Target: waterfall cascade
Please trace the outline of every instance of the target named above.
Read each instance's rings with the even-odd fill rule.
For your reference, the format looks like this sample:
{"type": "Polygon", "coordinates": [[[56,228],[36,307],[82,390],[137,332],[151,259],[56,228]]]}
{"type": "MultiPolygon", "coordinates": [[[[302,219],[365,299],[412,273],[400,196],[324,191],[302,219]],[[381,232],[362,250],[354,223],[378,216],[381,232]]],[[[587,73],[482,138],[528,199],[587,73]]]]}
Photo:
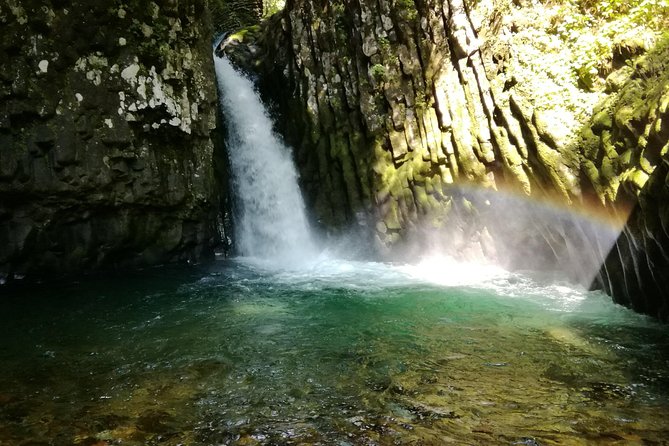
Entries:
{"type": "Polygon", "coordinates": [[[235,70],[227,59],[215,57],[215,65],[221,99],[221,107],[226,120],[228,132],[226,141],[231,165],[232,186],[235,199],[235,238],[238,255],[255,258],[282,266],[299,265],[315,257],[317,252],[314,245],[305,213],[305,208],[297,181],[297,175],[289,149],[272,130],[272,122],[254,87],[252,81],[235,70]]]}

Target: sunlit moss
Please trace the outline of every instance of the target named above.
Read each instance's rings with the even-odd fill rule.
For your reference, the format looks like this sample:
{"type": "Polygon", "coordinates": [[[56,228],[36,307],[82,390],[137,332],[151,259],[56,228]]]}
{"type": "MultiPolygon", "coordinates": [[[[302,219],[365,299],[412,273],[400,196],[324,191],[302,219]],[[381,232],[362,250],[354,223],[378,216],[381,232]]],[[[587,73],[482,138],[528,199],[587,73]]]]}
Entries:
{"type": "Polygon", "coordinates": [[[274,14],[282,10],[285,6],[285,0],[263,0],[263,16],[266,17],[274,14]]]}

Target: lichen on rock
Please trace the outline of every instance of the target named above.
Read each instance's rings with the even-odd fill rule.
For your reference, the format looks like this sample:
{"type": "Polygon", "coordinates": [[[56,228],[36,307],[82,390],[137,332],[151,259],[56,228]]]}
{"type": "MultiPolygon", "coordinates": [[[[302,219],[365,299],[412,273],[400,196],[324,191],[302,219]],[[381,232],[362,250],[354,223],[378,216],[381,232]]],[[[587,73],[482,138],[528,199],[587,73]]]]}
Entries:
{"type": "Polygon", "coordinates": [[[64,2],[10,1],[0,6],[2,24],[0,49],[3,59],[13,61],[0,69],[0,122],[0,246],[0,275],[4,277],[78,272],[92,269],[142,265],[200,259],[211,255],[216,239],[217,190],[214,179],[212,130],[216,127],[216,94],[210,46],[211,25],[205,1],[167,2],[105,0],[94,3],[72,0],[64,2]]]}

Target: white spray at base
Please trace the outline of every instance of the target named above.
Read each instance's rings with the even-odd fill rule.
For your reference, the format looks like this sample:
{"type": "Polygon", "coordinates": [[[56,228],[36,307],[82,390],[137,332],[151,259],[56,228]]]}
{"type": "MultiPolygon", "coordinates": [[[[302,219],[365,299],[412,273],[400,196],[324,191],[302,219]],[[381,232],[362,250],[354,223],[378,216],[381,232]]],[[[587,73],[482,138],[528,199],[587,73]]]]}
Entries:
{"type": "Polygon", "coordinates": [[[273,132],[271,120],[253,85],[252,81],[236,71],[227,59],[214,57],[223,114],[226,120],[228,132],[226,143],[231,167],[232,186],[235,197],[235,241],[239,256],[254,258],[270,265],[289,267],[308,263],[318,255],[312,240],[306,216],[304,203],[298,186],[296,170],[289,150],[273,132]]]}

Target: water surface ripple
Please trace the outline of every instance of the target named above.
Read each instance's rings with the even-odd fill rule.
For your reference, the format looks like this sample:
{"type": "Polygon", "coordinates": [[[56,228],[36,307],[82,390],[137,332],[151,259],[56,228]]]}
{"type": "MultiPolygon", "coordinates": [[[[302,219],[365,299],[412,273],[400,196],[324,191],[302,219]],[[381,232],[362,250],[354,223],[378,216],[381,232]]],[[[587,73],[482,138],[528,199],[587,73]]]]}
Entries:
{"type": "Polygon", "coordinates": [[[491,268],[446,261],[405,265],[323,260],[303,269],[276,271],[248,259],[220,262],[205,270],[156,269],[140,274],[48,288],[33,288],[2,297],[0,352],[0,444],[105,445],[320,444],[324,445],[541,444],[665,444],[669,439],[669,345],[666,327],[611,303],[609,297],[491,268]]]}

